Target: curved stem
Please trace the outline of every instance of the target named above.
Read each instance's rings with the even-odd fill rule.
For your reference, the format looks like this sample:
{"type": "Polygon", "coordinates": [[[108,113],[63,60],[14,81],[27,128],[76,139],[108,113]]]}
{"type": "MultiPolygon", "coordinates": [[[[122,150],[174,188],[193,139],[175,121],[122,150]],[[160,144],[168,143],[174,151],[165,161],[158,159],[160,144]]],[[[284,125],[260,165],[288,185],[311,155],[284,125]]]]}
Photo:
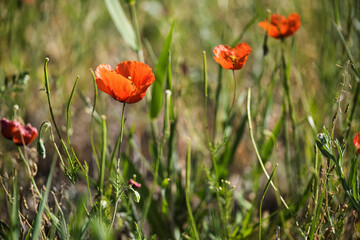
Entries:
{"type": "MultiPolygon", "coordinates": [[[[251,96],[251,88],[248,89],[247,107],[247,111],[249,128],[251,140],[255,150],[256,154],[257,157],[262,169],[268,180],[270,180],[270,177],[266,170],[266,169],[263,163],[259,152],[254,138],[252,125],[251,118],[250,106],[251,96]]],[[[270,183],[275,192],[277,192],[279,195],[281,201],[287,210],[289,210],[289,208],[287,204],[283,198],[280,194],[278,189],[276,187],[272,181],[270,181],[270,183]]]]}
{"type": "Polygon", "coordinates": [[[69,160],[71,159],[70,155],[66,146],[61,136],[55,120],[52,108],[50,94],[49,82],[47,68],[47,63],[49,62],[49,58],[47,57],[45,60],[44,68],[45,82],[45,87],[48,103],[51,117],[58,136],[61,142],[61,144],[69,160]]]}
{"type": "Polygon", "coordinates": [[[37,186],[31,170],[29,166],[28,162],[23,153],[21,150],[21,149],[18,145],[18,151],[20,155],[20,156],[24,163],[26,167],[31,181],[39,198],[42,199],[42,196],[37,186]]]}

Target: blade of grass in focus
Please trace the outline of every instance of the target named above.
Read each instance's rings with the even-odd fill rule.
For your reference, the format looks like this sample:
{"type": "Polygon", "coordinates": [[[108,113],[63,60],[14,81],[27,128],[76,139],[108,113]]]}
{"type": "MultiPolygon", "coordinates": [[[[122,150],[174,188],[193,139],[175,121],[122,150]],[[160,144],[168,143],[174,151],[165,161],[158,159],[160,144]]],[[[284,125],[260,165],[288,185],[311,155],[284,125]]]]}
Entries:
{"type": "Polygon", "coordinates": [[[134,51],[138,51],[139,48],[135,32],[120,4],[118,0],[104,0],[107,8],[115,25],[119,32],[127,43],[134,51]]]}
{"type": "Polygon", "coordinates": [[[153,119],[157,117],[160,112],[161,108],[162,108],[165,84],[166,70],[168,66],[169,56],[169,52],[171,45],[174,23],[173,23],[170,28],[168,35],[164,43],[162,50],[155,67],[155,82],[153,83],[151,95],[152,96],[150,106],[150,117],[153,119]]]}
{"type": "Polygon", "coordinates": [[[13,185],[13,200],[11,206],[11,212],[10,221],[11,225],[10,232],[10,238],[11,240],[15,240],[19,239],[19,220],[20,222],[18,211],[19,211],[18,190],[18,177],[16,171],[13,185]]]}
{"type": "Polygon", "coordinates": [[[35,240],[39,239],[42,223],[42,215],[45,209],[45,208],[50,190],[53,174],[55,166],[56,160],[53,160],[48,177],[45,188],[46,189],[43,195],[42,196],[41,202],[40,202],[37,214],[33,225],[32,238],[30,239],[35,240]]]}

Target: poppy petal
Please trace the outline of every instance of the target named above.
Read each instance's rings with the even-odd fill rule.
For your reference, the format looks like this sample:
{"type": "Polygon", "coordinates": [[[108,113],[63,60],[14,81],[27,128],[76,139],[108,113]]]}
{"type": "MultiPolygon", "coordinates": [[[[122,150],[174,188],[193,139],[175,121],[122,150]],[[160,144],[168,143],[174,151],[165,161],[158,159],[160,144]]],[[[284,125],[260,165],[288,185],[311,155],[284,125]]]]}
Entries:
{"type": "Polygon", "coordinates": [[[126,78],[121,75],[114,73],[116,72],[111,72],[113,73],[108,74],[106,80],[112,96],[117,100],[121,102],[123,102],[127,100],[131,93],[131,92],[135,91],[136,87],[130,80],[126,78]]]}
{"type": "Polygon", "coordinates": [[[13,138],[13,134],[16,129],[20,124],[19,122],[15,121],[10,121],[5,118],[2,118],[1,121],[1,132],[4,137],[8,139],[12,139],[13,138]]]}
{"type": "Polygon", "coordinates": [[[114,72],[110,65],[101,64],[96,70],[96,83],[99,89],[104,92],[110,95],[119,102],[134,103],[140,101],[144,96],[148,87],[155,81],[155,78],[151,68],[147,65],[141,62],[133,61],[124,61],[126,62],[119,63],[114,72]]]}
{"type": "Polygon", "coordinates": [[[266,31],[269,36],[276,38],[284,38],[292,35],[299,29],[301,24],[299,15],[295,13],[292,13],[286,18],[280,15],[276,14],[272,14],[271,16],[270,23],[266,20],[262,22],[259,22],[258,25],[266,31]]]}
{"type": "Polygon", "coordinates": [[[135,103],[141,100],[145,95],[147,88],[145,89],[137,89],[136,91],[132,92],[128,99],[127,98],[126,103],[135,103]]]}
{"type": "Polygon", "coordinates": [[[2,132],[3,136],[13,141],[15,144],[19,145],[23,145],[23,144],[27,145],[29,144],[36,138],[38,134],[37,129],[31,126],[31,124],[27,124],[26,126],[22,125],[17,121],[16,120],[12,121],[7,120],[6,118],[2,118],[1,120],[1,124],[2,132]]]}
{"type": "Polygon", "coordinates": [[[354,138],[353,142],[356,148],[360,149],[360,132],[356,134],[354,138]]]}
{"type": "Polygon", "coordinates": [[[130,80],[134,83],[137,88],[141,88],[144,86],[150,86],[155,80],[154,74],[152,73],[152,69],[147,65],[141,62],[133,61],[124,61],[126,62],[119,63],[116,68],[116,74],[120,74],[126,78],[130,78],[130,80]]]}
{"type": "Polygon", "coordinates": [[[104,64],[100,64],[96,69],[95,74],[96,78],[96,82],[98,89],[110,95],[112,95],[111,91],[109,89],[106,81],[104,80],[107,79],[108,79],[108,75],[112,72],[114,72],[110,65],[104,64]]]}
{"type": "Polygon", "coordinates": [[[20,125],[19,126],[14,132],[13,137],[13,142],[19,145],[22,145],[23,143],[26,145],[30,144],[37,136],[38,134],[37,129],[31,126],[31,124],[27,124],[26,126],[20,125]]]}
{"type": "Polygon", "coordinates": [[[214,48],[213,52],[215,56],[214,55],[214,60],[222,66],[223,68],[228,69],[234,69],[233,62],[230,57],[232,55],[234,55],[233,50],[230,46],[224,45],[219,45],[214,48]]]}
{"type": "Polygon", "coordinates": [[[215,56],[214,55],[214,60],[222,66],[223,68],[236,70],[241,69],[244,65],[252,49],[250,47],[247,43],[239,43],[234,49],[229,46],[224,45],[220,45],[214,48],[213,52],[215,56]]]}

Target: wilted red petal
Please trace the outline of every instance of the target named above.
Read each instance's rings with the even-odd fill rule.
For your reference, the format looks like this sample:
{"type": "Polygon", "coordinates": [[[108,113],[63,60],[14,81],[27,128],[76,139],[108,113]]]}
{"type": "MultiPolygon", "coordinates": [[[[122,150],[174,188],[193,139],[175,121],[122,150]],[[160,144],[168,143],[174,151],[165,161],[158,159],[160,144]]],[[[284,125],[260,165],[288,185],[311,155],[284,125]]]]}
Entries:
{"type": "Polygon", "coordinates": [[[121,102],[134,103],[140,101],[144,96],[148,87],[155,81],[155,78],[151,68],[147,65],[143,63],[135,61],[124,61],[126,62],[119,63],[114,72],[110,65],[103,64],[98,67],[96,71],[96,82],[99,89],[104,92],[110,95],[115,99],[121,102]]]}
{"type": "Polygon", "coordinates": [[[14,132],[16,129],[20,124],[16,121],[10,121],[5,118],[2,118],[1,121],[1,131],[3,136],[8,139],[12,139],[13,137],[14,132]]]}
{"type": "Polygon", "coordinates": [[[20,125],[19,126],[14,133],[13,138],[13,142],[19,145],[23,145],[23,143],[26,145],[30,144],[37,136],[38,134],[37,129],[31,126],[31,124],[27,124],[26,126],[20,125]]]}
{"type": "Polygon", "coordinates": [[[19,145],[23,145],[23,144],[27,145],[31,143],[36,137],[38,134],[37,129],[31,126],[31,124],[27,124],[26,126],[22,125],[17,121],[16,120],[12,121],[10,121],[4,118],[1,119],[1,124],[2,132],[3,136],[11,140],[15,143],[19,145]]]}
{"type": "Polygon", "coordinates": [[[286,18],[280,15],[276,14],[271,15],[270,24],[269,24],[267,20],[258,23],[258,25],[266,31],[267,31],[268,35],[275,38],[284,38],[292,35],[299,29],[301,24],[299,15],[295,13],[291,13],[288,18],[286,18]]]}
{"type": "Polygon", "coordinates": [[[251,50],[250,46],[248,44],[244,43],[239,43],[234,49],[229,46],[225,45],[219,45],[214,48],[213,52],[215,56],[214,55],[214,60],[222,66],[223,68],[228,69],[237,70],[242,68],[247,60],[249,54],[250,54],[251,50]]]}
{"type": "Polygon", "coordinates": [[[128,184],[136,188],[140,188],[141,186],[141,184],[132,179],[130,179],[128,184]]]}

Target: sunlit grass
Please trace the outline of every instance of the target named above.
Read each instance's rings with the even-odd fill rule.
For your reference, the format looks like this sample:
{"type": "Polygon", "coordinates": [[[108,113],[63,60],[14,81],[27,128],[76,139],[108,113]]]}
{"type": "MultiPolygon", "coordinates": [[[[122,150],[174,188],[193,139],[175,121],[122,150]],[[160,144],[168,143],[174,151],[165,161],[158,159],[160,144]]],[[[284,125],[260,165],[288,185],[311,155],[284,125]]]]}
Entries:
{"type": "Polygon", "coordinates": [[[38,138],[27,146],[18,146],[2,136],[0,140],[0,238],[21,239],[146,239],[292,239],[349,239],[359,237],[358,218],[360,203],[357,156],[353,138],[360,131],[359,116],[360,75],[359,64],[359,19],[357,1],[268,1],[188,0],[180,1],[140,0],[72,1],[10,1],[0,2],[0,117],[35,126],[39,132],[38,138]],[[115,65],[127,60],[144,62],[152,68],[156,79],[142,100],[136,103],[120,103],[101,91],[97,92],[95,70],[101,64],[115,65]],[[243,41],[253,49],[241,70],[224,70],[214,59],[213,48],[219,45],[234,46],[243,41]],[[258,23],[270,18],[273,13],[289,16],[292,12],[299,14],[301,23],[299,30],[282,40],[268,37],[258,23]]]}

